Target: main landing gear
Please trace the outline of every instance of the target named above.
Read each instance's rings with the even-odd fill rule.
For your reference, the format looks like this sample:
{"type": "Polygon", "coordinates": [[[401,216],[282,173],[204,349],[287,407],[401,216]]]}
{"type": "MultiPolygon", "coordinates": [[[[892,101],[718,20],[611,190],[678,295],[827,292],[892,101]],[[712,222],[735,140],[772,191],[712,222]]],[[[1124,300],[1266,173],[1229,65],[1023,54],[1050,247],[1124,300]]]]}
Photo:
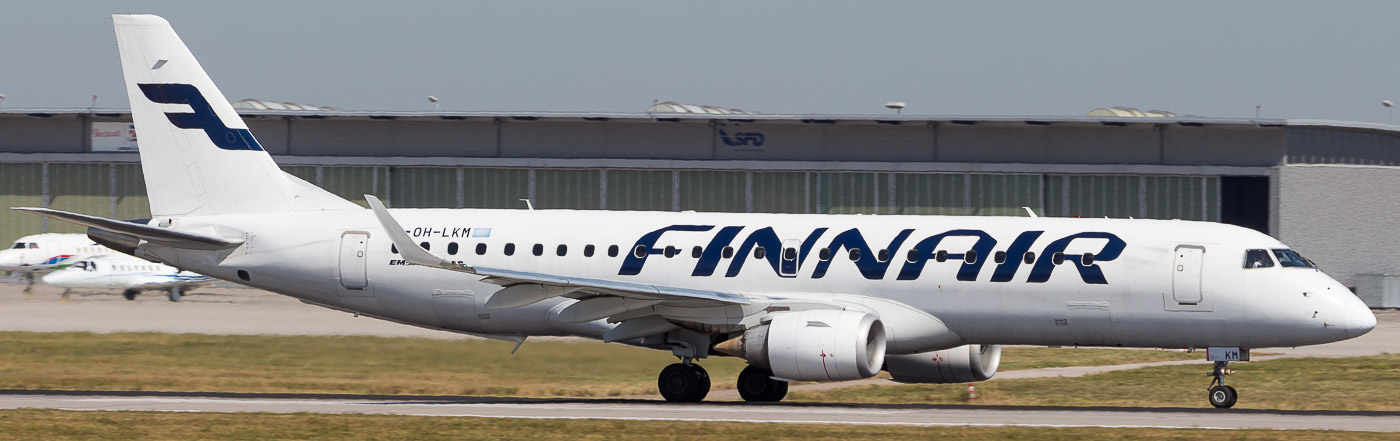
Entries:
{"type": "MultiPolygon", "coordinates": [[[[711,385],[709,374],[701,367],[688,358],[681,363],[672,364],[663,369],[658,379],[658,389],[667,402],[686,403],[700,402],[707,396],[711,385]]],[[[737,388],[740,396],[747,402],[777,402],[782,400],[788,391],[788,382],[774,379],[770,370],[753,366],[748,366],[739,374],[737,388]]]]}
{"type": "Polygon", "coordinates": [[[1238,396],[1237,391],[1232,387],[1224,384],[1224,376],[1234,372],[1228,369],[1228,361],[1216,361],[1214,364],[1214,371],[1207,375],[1213,377],[1208,397],[1211,405],[1217,408],[1230,408],[1236,403],[1238,396]]]}
{"type": "Polygon", "coordinates": [[[709,374],[701,367],[693,363],[691,359],[685,359],[680,363],[671,364],[662,370],[658,379],[658,387],[663,397],[669,402],[693,403],[703,400],[707,395],[711,386],[709,374]]]}
{"type": "Polygon", "coordinates": [[[134,301],[137,296],[141,291],[134,289],[126,289],[122,294],[125,299],[129,301],[134,301]]]}
{"type": "Polygon", "coordinates": [[[749,365],[739,374],[737,387],[740,395],[747,402],[777,402],[782,400],[788,391],[788,382],[773,379],[773,374],[770,370],[749,365]]]}

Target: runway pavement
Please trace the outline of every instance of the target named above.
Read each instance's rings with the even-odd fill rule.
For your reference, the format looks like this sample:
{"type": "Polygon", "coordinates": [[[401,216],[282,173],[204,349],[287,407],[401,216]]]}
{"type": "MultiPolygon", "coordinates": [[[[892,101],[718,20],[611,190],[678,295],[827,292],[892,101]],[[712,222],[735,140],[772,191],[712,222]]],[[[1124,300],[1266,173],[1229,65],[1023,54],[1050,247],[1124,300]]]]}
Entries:
{"type": "Polygon", "coordinates": [[[278,394],[221,394],[0,391],[0,409],[37,408],[83,411],[104,411],[322,413],[382,414],[451,417],[541,419],[592,419],[638,421],[675,421],[920,426],[927,427],[950,426],[1091,427],[1124,428],[1262,429],[1400,432],[1400,412],[1292,411],[1233,410],[1169,408],[1106,408],[920,405],[857,405],[789,403],[767,404],[725,403],[680,404],[638,400],[531,399],[482,397],[414,397],[278,394]]]}

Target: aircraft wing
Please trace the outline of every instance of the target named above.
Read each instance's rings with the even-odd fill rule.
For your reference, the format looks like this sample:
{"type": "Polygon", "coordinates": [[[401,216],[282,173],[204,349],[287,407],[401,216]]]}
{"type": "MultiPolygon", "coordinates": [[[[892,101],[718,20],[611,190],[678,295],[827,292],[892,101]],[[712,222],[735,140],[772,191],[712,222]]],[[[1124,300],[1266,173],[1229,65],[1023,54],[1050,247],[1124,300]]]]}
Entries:
{"type": "Polygon", "coordinates": [[[194,287],[214,282],[216,279],[203,275],[183,273],[179,274],[155,276],[147,278],[131,285],[127,288],[140,289],[166,289],[174,287],[194,287]]]}
{"type": "Polygon", "coordinates": [[[384,229],[407,263],[467,273],[485,277],[484,281],[506,287],[491,297],[485,306],[496,309],[518,307],[559,296],[582,299],[609,297],[615,298],[582,306],[572,314],[575,319],[596,319],[639,308],[663,304],[693,307],[718,307],[750,304],[750,299],[745,295],[726,292],[690,289],[621,281],[587,278],[477,266],[454,262],[433,254],[416,244],[376,197],[365,194],[366,199],[384,229]]]}
{"type": "Polygon", "coordinates": [[[14,210],[30,212],[43,216],[57,219],[101,230],[138,237],[150,242],[179,248],[212,250],[237,247],[243,240],[233,240],[149,226],[147,225],[43,208],[15,207],[14,210]]]}

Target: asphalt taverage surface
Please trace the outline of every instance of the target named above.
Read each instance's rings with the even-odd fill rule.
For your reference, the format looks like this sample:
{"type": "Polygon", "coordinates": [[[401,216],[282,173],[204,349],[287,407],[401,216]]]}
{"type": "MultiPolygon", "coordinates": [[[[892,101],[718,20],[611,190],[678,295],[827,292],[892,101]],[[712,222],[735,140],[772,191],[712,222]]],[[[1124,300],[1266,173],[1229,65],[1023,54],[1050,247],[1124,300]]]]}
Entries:
{"type": "Polygon", "coordinates": [[[78,391],[9,391],[0,391],[0,409],[39,408],[78,411],[105,411],[321,413],[345,413],[461,417],[540,419],[595,419],[645,421],[682,421],[919,426],[985,426],[1325,430],[1400,432],[1400,412],[1356,411],[1296,411],[1228,409],[1010,406],[952,405],[901,405],[798,403],[755,404],[739,402],[717,402],[693,404],[674,404],[649,400],[512,398],[506,397],[358,395],[333,394],[264,394],[78,391]]]}

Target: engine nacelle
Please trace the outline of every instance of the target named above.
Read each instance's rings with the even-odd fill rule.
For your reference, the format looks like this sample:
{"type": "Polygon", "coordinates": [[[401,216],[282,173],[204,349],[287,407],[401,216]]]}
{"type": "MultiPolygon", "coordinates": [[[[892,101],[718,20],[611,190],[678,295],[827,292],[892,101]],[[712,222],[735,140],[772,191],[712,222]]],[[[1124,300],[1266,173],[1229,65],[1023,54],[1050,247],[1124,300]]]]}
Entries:
{"type": "Polygon", "coordinates": [[[995,374],[999,366],[1001,355],[1001,345],[966,345],[950,349],[903,355],[890,355],[885,358],[885,368],[896,382],[933,384],[948,383],[962,383],[988,380],[995,374]]]}
{"type": "Polygon", "coordinates": [[[886,340],[883,325],[877,316],[863,312],[831,310],[807,310],[777,314],[765,325],[750,328],[741,336],[717,345],[714,351],[743,358],[754,365],[770,369],[776,377],[788,380],[807,381],[842,381],[872,377],[880,371],[885,359],[886,340]]]}

